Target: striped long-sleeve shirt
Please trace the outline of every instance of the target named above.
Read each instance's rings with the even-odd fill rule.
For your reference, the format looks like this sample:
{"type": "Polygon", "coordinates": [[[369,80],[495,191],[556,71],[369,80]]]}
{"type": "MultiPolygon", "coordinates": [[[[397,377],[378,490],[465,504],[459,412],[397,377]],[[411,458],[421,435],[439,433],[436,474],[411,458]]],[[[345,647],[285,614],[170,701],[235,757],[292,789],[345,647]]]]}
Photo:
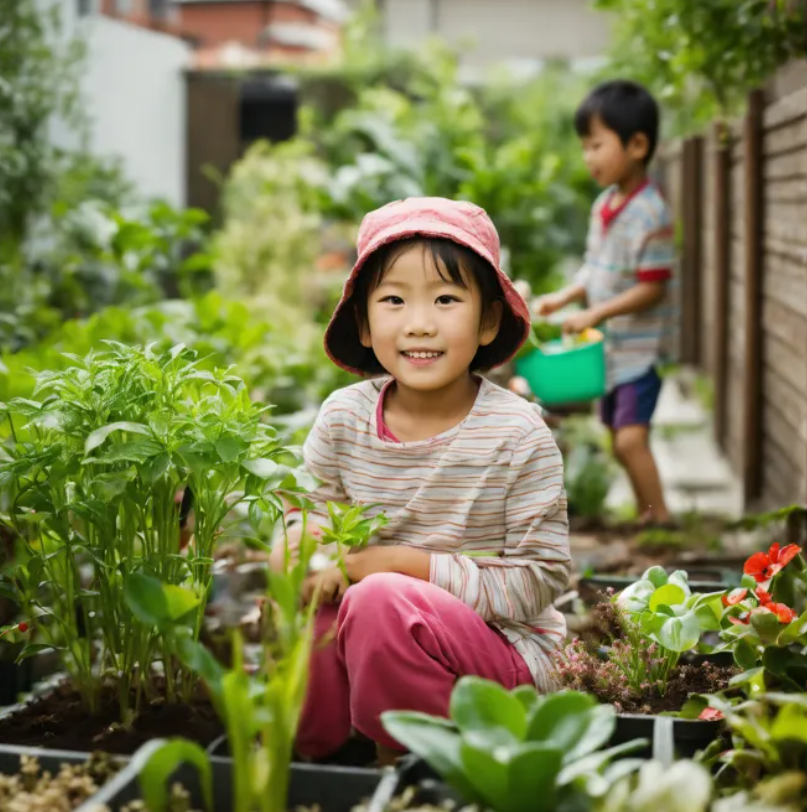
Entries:
{"type": "Polygon", "coordinates": [[[486,621],[505,634],[523,656],[540,689],[550,689],[551,654],[562,642],[566,631],[562,615],[551,605],[566,587],[570,569],[567,510],[561,455],[536,406],[483,379],[474,406],[465,420],[448,431],[425,441],[398,443],[385,441],[378,425],[379,399],[386,380],[377,378],[338,391],[327,399],[304,446],[305,465],[323,483],[312,495],[313,502],[323,505],[328,501],[375,506],[368,513],[384,512],[390,521],[371,543],[408,545],[431,553],[430,581],[451,593],[474,609],[486,621]]]}

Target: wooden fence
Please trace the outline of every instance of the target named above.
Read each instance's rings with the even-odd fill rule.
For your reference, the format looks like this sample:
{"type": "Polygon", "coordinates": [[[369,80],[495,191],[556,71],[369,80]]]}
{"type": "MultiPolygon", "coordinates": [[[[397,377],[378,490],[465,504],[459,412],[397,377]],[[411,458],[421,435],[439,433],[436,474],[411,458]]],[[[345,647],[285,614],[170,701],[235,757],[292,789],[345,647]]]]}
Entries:
{"type": "Polygon", "coordinates": [[[667,147],[660,162],[666,190],[679,219],[682,235],[681,359],[707,372],[714,384],[714,427],[717,438],[735,470],[741,475],[747,508],[762,508],[807,501],[807,60],[788,65],[764,89],[751,94],[744,121],[667,147]]]}

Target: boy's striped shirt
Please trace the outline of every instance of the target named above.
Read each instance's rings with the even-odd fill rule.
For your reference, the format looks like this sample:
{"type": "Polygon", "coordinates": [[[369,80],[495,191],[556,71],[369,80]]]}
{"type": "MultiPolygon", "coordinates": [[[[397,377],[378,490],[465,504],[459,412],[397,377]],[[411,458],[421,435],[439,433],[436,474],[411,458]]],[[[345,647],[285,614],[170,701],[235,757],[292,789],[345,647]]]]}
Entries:
{"type": "Polygon", "coordinates": [[[673,353],[677,287],[675,276],[676,259],[672,218],[666,203],[656,187],[648,182],[616,208],[609,206],[616,187],[607,188],[597,199],[592,209],[584,265],[575,279],[586,288],[588,307],[599,305],[616,297],[643,281],[663,281],[667,283],[664,299],[646,311],[611,318],[605,326],[605,335],[609,391],[615,387],[636,380],[673,353]]]}

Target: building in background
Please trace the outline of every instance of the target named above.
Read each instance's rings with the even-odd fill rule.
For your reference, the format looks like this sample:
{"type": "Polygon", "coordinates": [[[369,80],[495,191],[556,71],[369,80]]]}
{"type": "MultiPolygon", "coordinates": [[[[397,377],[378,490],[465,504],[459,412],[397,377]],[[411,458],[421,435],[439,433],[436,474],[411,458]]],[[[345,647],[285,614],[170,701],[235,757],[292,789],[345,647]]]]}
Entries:
{"type": "MultiPolygon", "coordinates": [[[[161,4],[152,0],[132,0],[128,10],[140,19],[117,19],[111,12],[111,2],[120,12],[125,8],[121,0],[41,0],[45,2],[59,1],[66,35],[79,35],[86,43],[85,65],[80,87],[89,120],[88,147],[97,157],[118,157],[127,176],[143,196],[162,198],[178,207],[186,203],[187,151],[186,124],[187,110],[185,72],[191,62],[191,46],[180,37],[160,29],[155,18],[147,18],[146,11],[156,12],[161,4]]],[[[54,121],[53,140],[65,147],[77,147],[79,136],[63,122],[54,121]]]]}
{"type": "MultiPolygon", "coordinates": [[[[417,45],[433,34],[465,50],[464,66],[471,71],[478,70],[495,63],[527,63],[550,59],[585,60],[601,57],[607,49],[610,34],[606,16],[592,9],[591,0],[374,0],[380,16],[383,36],[390,45],[399,46],[417,45]]],[[[348,0],[355,9],[364,0],[348,0]]]]}
{"type": "Polygon", "coordinates": [[[339,52],[341,28],[349,10],[341,0],[175,0],[181,30],[196,46],[195,63],[198,68],[249,68],[323,62],[333,59],[339,52]]]}

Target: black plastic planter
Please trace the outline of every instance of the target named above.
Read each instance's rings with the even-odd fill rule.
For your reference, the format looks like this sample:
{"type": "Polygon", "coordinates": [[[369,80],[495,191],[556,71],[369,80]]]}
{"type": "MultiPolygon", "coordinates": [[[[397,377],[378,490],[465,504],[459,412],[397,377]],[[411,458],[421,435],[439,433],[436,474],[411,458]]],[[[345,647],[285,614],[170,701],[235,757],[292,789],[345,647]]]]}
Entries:
{"type": "MultiPolygon", "coordinates": [[[[580,590],[595,593],[600,592],[605,593],[609,588],[619,592],[639,580],[639,576],[593,575],[581,577],[579,583],[580,590]]],[[[705,593],[725,591],[734,587],[722,580],[708,581],[695,580],[688,583],[692,592],[699,593],[705,593]]]]}
{"type": "Polygon", "coordinates": [[[0,706],[12,705],[18,703],[19,695],[30,691],[33,684],[33,665],[30,658],[19,663],[4,661],[0,661],[0,706]]]}
{"type": "MultiPolygon", "coordinates": [[[[37,759],[42,770],[56,775],[64,764],[71,765],[81,765],[88,761],[89,754],[70,751],[49,750],[39,748],[21,747],[10,745],[0,745],[0,775],[14,775],[19,772],[21,765],[21,756],[29,756],[37,759]]],[[[97,793],[82,804],[76,811],[89,812],[93,810],[97,811],[96,805],[102,794],[113,792],[126,784],[129,778],[125,773],[125,767],[126,759],[119,757],[111,757],[123,766],[121,771],[115,776],[97,793]]]]}
{"type": "MultiPolygon", "coordinates": [[[[616,745],[637,739],[646,739],[653,743],[656,720],[671,720],[673,747],[676,755],[680,758],[691,758],[697,751],[705,749],[718,735],[721,722],[683,719],[674,717],[662,717],[655,715],[629,714],[618,714],[616,730],[610,744],[616,745]]],[[[640,757],[649,758],[653,756],[653,746],[649,744],[646,749],[634,755],[640,757]]]]}
{"type": "MultiPolygon", "coordinates": [[[[356,768],[294,764],[291,769],[288,809],[317,807],[323,812],[349,812],[360,803],[369,802],[366,812],[383,812],[385,801],[392,797],[398,779],[395,772],[356,768]]],[[[142,747],[115,780],[94,797],[93,804],[105,803],[112,812],[118,812],[127,804],[142,798],[138,775],[143,765],[160,742],[155,740],[142,747]]],[[[213,788],[213,809],[217,812],[232,812],[233,766],[231,759],[211,757],[213,788]]],[[[197,770],[185,764],[168,779],[166,786],[179,782],[190,794],[193,807],[202,809],[201,787],[197,770]]],[[[90,812],[87,804],[87,810],[81,809],[75,812],[90,812]]]]}
{"type": "MultiPolygon", "coordinates": [[[[375,761],[377,756],[376,747],[374,743],[368,740],[360,739],[351,739],[338,751],[330,757],[317,763],[322,764],[352,767],[366,767],[375,761]]],[[[227,759],[232,758],[226,733],[212,742],[206,749],[207,753],[212,756],[227,759]]]]}

